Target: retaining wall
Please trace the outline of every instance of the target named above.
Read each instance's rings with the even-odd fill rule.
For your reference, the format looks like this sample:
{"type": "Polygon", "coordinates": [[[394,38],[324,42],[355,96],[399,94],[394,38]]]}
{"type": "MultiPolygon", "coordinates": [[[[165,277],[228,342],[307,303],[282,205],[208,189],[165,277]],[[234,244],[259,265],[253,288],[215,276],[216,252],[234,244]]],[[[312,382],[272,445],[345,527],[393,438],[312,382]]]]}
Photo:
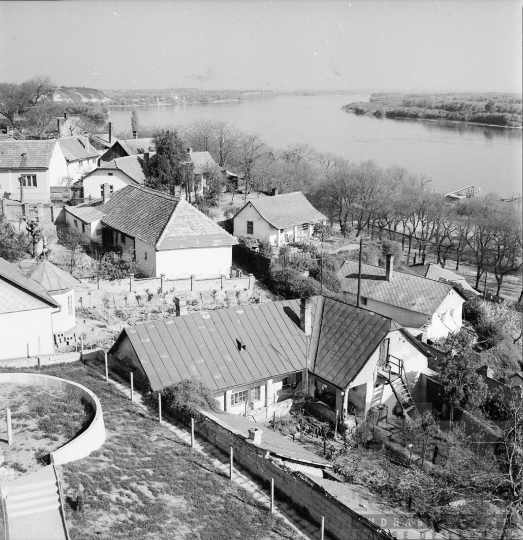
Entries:
{"type": "MultiPolygon", "coordinates": [[[[229,453],[231,446],[234,450],[234,459],[260,479],[269,482],[274,479],[275,489],[290,499],[311,517],[312,521],[321,524],[321,516],[325,517],[325,530],[338,540],[391,540],[392,536],[357,512],[353,510],[339,498],[339,494],[331,493],[329,486],[331,482],[323,479],[315,479],[301,472],[288,470],[283,463],[276,459],[266,457],[266,451],[256,445],[240,433],[221,422],[218,416],[202,412],[195,422],[195,430],[225,452],[229,453]]],[[[344,486],[333,481],[332,485],[344,486]]]]}
{"type": "Polygon", "coordinates": [[[58,389],[77,395],[79,399],[83,398],[91,404],[95,412],[95,416],[87,429],[75,438],[50,454],[52,462],[56,465],[60,465],[81,459],[88,456],[92,452],[98,449],[105,443],[106,435],[101,404],[97,396],[91,391],[80,384],[57,377],[30,373],[0,373],[0,383],[12,383],[58,389]]]}

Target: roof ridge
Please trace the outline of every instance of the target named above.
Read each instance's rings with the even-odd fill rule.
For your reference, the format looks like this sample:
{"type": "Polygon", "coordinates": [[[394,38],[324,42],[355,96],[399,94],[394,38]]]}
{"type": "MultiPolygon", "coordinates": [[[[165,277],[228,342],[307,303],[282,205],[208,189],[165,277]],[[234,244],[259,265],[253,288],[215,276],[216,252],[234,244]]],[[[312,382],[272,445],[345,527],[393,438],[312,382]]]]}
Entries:
{"type": "Polygon", "coordinates": [[[141,190],[166,199],[171,200],[178,202],[181,200],[180,198],[160,191],[141,185],[130,185],[132,186],[128,186],[128,187],[141,190]]]}
{"type": "Polygon", "coordinates": [[[170,216],[162,230],[156,242],[154,247],[157,248],[163,240],[164,237],[166,233],[168,227],[174,218],[176,213],[179,206],[182,201],[179,199],[176,204],[170,216]]]}

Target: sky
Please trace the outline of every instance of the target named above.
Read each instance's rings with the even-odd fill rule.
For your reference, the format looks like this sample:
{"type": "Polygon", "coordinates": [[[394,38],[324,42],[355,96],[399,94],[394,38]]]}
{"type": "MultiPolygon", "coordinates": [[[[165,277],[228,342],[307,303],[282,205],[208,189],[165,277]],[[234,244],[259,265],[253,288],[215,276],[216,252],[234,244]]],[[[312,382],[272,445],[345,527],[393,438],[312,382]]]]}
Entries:
{"type": "Polygon", "coordinates": [[[37,75],[48,75],[58,85],[91,87],[101,89],[148,89],[193,87],[205,89],[333,90],[470,91],[522,92],[522,1],[500,0],[321,1],[287,0],[272,1],[238,0],[144,1],[94,1],[0,2],[0,82],[21,82],[37,75]]]}

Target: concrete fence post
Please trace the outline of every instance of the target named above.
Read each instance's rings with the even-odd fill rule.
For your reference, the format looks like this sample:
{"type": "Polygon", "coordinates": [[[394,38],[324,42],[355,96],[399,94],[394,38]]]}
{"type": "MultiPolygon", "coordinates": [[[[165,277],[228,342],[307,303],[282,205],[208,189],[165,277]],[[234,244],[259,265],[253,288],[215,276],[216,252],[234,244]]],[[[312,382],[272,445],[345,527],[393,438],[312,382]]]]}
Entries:
{"type": "Polygon", "coordinates": [[[2,215],[6,215],[7,211],[7,205],[6,200],[7,199],[3,198],[1,200],[1,209],[2,215]]]}
{"type": "Polygon", "coordinates": [[[80,359],[83,364],[84,358],[84,349],[83,336],[80,337],[81,343],[81,354],[80,359]]]}
{"type": "Polygon", "coordinates": [[[134,384],[133,377],[133,373],[131,370],[130,375],[130,379],[131,397],[131,401],[134,401],[134,384]]]}
{"type": "Polygon", "coordinates": [[[193,291],[194,289],[194,287],[195,275],[190,275],[190,290],[193,291]]]}
{"type": "Polygon", "coordinates": [[[271,478],[270,497],[270,512],[271,514],[274,513],[275,508],[274,507],[274,480],[275,479],[271,478]]]}
{"type": "Polygon", "coordinates": [[[55,220],[54,211],[54,206],[50,206],[50,213],[51,221],[53,224],[55,220]]]}
{"type": "Polygon", "coordinates": [[[10,446],[13,444],[12,429],[11,413],[10,408],[6,408],[7,422],[7,431],[8,445],[10,446]]]}
{"type": "Polygon", "coordinates": [[[325,534],[325,519],[322,515],[321,519],[321,523],[320,536],[321,540],[324,540],[325,534]]]}
{"type": "Polygon", "coordinates": [[[233,475],[234,471],[233,466],[233,447],[230,447],[230,480],[232,483],[233,479],[233,475]]]}
{"type": "Polygon", "coordinates": [[[224,288],[225,280],[226,280],[226,276],[222,274],[221,276],[220,274],[220,282],[221,290],[225,289],[224,288]]]}
{"type": "Polygon", "coordinates": [[[131,293],[134,289],[134,273],[130,273],[129,276],[129,290],[131,293]]]}
{"type": "Polygon", "coordinates": [[[105,371],[105,379],[107,383],[109,381],[108,372],[108,356],[107,351],[104,351],[104,355],[105,371]]]}
{"type": "Polygon", "coordinates": [[[158,403],[159,419],[159,423],[162,423],[162,405],[161,396],[161,392],[159,392],[158,395],[158,403]]]}
{"type": "Polygon", "coordinates": [[[194,447],[194,418],[191,417],[191,449],[195,448],[194,447]]]}
{"type": "Polygon", "coordinates": [[[249,283],[248,287],[250,290],[254,289],[255,279],[254,280],[254,275],[250,273],[249,276],[249,283]]]}
{"type": "Polygon", "coordinates": [[[160,275],[160,283],[161,293],[165,292],[164,291],[165,283],[165,274],[163,273],[161,274],[160,275]]]}

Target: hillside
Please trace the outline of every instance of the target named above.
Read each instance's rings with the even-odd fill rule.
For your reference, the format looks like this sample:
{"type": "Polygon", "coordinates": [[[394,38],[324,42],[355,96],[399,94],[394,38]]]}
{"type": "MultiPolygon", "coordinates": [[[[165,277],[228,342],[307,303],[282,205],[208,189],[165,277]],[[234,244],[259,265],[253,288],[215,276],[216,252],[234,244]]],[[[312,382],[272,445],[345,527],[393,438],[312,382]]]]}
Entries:
{"type": "Polygon", "coordinates": [[[392,118],[409,118],[469,122],[506,127],[522,127],[522,97],[518,94],[494,93],[458,93],[424,94],[378,93],[372,95],[369,102],[355,102],[345,105],[342,109],[347,112],[353,112],[357,114],[370,114],[392,118]]]}
{"type": "Polygon", "coordinates": [[[53,101],[67,103],[106,103],[111,101],[111,99],[99,90],[91,88],[81,87],[65,87],[63,86],[56,89],[53,95],[53,101]]]}

